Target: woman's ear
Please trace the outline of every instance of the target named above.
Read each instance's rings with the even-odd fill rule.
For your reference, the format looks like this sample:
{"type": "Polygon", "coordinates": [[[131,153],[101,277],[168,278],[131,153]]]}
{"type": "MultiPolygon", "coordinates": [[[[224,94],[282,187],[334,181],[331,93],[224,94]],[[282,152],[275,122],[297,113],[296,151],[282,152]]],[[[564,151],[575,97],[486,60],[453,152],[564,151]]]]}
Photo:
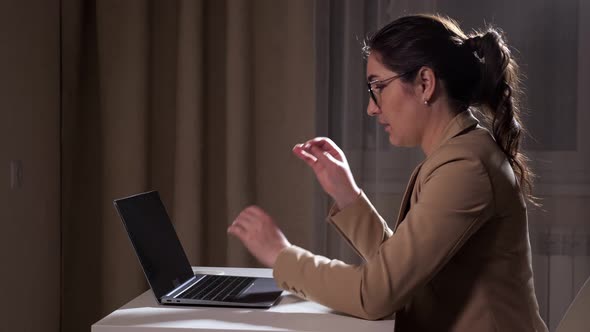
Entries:
{"type": "Polygon", "coordinates": [[[424,66],[420,68],[420,69],[416,77],[417,80],[418,96],[421,97],[423,103],[428,104],[431,100],[434,94],[436,87],[436,76],[433,70],[429,67],[424,66]]]}

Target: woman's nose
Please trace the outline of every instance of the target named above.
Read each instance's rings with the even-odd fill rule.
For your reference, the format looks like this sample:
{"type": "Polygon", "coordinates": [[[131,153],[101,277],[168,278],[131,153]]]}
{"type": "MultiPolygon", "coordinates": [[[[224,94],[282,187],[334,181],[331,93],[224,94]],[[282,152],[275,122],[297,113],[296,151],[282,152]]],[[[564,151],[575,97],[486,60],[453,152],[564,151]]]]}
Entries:
{"type": "Polygon", "coordinates": [[[370,116],[374,116],[380,113],[380,109],[375,103],[372,98],[369,98],[369,102],[367,106],[367,114],[370,116]]]}

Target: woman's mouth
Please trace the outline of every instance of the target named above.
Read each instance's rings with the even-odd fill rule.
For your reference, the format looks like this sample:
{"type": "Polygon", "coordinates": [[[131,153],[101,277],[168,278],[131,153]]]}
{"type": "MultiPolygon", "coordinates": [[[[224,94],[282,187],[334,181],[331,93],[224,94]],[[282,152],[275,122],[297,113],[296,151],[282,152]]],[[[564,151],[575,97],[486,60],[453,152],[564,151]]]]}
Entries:
{"type": "Polygon", "coordinates": [[[379,124],[383,126],[385,131],[389,131],[391,128],[391,127],[388,123],[380,121],[378,121],[379,124]]]}

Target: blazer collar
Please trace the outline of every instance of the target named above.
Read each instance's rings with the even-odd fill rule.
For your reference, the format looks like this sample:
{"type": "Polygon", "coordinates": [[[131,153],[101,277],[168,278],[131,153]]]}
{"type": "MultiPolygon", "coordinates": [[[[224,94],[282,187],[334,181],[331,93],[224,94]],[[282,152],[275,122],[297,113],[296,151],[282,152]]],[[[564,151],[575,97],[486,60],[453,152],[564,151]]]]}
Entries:
{"type": "Polygon", "coordinates": [[[441,139],[432,151],[434,151],[439,147],[452,138],[457,136],[465,131],[476,127],[479,125],[479,121],[473,116],[472,112],[469,109],[458,114],[448,123],[443,132],[441,139]]]}
{"type": "MultiPolygon", "coordinates": [[[[467,110],[456,115],[445,128],[441,139],[433,150],[434,151],[439,147],[452,138],[459,135],[467,130],[472,129],[478,126],[479,122],[473,115],[471,111],[467,110]]],[[[419,171],[426,160],[425,158],[414,170],[411,176],[404,194],[396,222],[394,226],[394,233],[405,217],[409,208],[410,197],[411,197],[419,171]]]]}

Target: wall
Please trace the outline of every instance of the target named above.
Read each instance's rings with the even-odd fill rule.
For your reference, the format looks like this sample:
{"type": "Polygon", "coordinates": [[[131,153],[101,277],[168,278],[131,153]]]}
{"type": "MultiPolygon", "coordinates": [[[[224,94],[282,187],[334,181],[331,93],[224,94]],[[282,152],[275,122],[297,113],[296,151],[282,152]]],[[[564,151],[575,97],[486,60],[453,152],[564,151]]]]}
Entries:
{"type": "Polygon", "coordinates": [[[11,0],[0,2],[0,144],[0,250],[2,297],[0,308],[0,317],[3,331],[59,331],[60,290],[59,177],[59,102],[60,73],[59,38],[59,0],[11,0]]]}

